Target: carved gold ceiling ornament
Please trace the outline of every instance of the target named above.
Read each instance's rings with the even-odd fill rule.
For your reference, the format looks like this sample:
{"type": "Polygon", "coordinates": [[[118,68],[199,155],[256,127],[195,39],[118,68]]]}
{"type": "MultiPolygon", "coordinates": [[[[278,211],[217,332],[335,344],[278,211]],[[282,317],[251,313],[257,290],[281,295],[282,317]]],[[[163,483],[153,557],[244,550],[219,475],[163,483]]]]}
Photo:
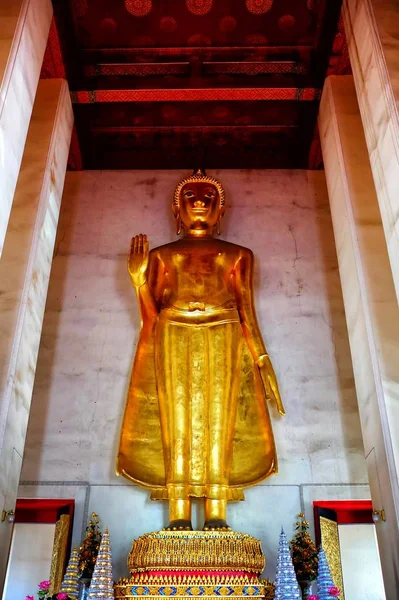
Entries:
{"type": "Polygon", "coordinates": [[[166,33],[172,33],[176,30],[178,25],[177,20],[173,17],[169,16],[165,16],[160,19],[160,30],[166,33]]]}
{"type": "Polygon", "coordinates": [[[270,11],[273,5],[273,0],[246,0],[246,6],[249,12],[256,15],[261,15],[266,13],[270,11]]]}
{"type": "Polygon", "coordinates": [[[258,33],[251,33],[253,34],[248,34],[245,38],[245,43],[250,46],[267,46],[268,42],[268,41],[265,35],[258,33]]]}
{"type": "Polygon", "coordinates": [[[296,21],[295,17],[292,15],[288,14],[284,15],[278,19],[278,24],[279,28],[283,31],[287,31],[289,30],[295,25],[296,21]]]}
{"type": "Polygon", "coordinates": [[[83,18],[86,14],[88,10],[88,0],[71,0],[71,4],[73,12],[73,13],[78,19],[83,18]]]}
{"type": "Polygon", "coordinates": [[[125,6],[127,11],[131,14],[136,17],[143,17],[149,14],[152,9],[152,0],[125,0],[125,6]]]}
{"type": "Polygon", "coordinates": [[[116,20],[112,18],[108,17],[103,19],[102,19],[99,26],[102,31],[106,34],[110,35],[114,34],[117,30],[118,26],[116,20]]]}
{"type": "Polygon", "coordinates": [[[224,16],[219,22],[219,30],[223,33],[230,33],[236,29],[237,27],[237,21],[234,17],[230,16],[224,16]]]}
{"type": "Polygon", "coordinates": [[[212,41],[209,37],[202,34],[192,34],[187,40],[187,46],[192,47],[199,47],[210,46],[212,45],[212,41]]]}
{"type": "Polygon", "coordinates": [[[193,14],[198,16],[202,16],[208,13],[211,9],[213,5],[213,0],[186,0],[186,5],[188,10],[193,14]]]}

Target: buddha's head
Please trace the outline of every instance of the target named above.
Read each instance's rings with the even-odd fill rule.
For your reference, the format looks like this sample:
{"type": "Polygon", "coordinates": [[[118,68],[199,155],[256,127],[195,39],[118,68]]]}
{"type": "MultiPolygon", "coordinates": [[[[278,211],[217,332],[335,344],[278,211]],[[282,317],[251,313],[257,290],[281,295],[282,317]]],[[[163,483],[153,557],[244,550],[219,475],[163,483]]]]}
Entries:
{"type": "Polygon", "coordinates": [[[182,224],[186,232],[212,232],[214,228],[220,233],[220,223],[225,210],[225,195],[224,190],[219,181],[212,177],[206,176],[204,172],[198,170],[191,176],[180,181],[175,190],[173,202],[173,210],[177,224],[177,233],[180,233],[182,224]]]}

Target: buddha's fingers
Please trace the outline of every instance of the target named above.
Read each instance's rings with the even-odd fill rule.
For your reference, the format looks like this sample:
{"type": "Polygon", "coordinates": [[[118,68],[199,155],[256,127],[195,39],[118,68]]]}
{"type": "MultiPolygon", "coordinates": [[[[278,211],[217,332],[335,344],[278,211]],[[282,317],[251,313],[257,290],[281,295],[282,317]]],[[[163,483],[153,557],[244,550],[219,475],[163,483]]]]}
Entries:
{"type": "Polygon", "coordinates": [[[269,399],[275,402],[277,408],[280,415],[285,415],[285,411],[281,397],[279,389],[277,380],[273,369],[270,362],[268,366],[269,368],[267,379],[269,387],[270,393],[269,399]]]}
{"type": "Polygon", "coordinates": [[[143,253],[144,258],[147,259],[149,255],[149,243],[146,236],[144,236],[143,253]]]}
{"type": "Polygon", "coordinates": [[[280,397],[277,397],[276,400],[277,409],[279,413],[281,416],[285,416],[286,414],[282,401],[280,397]]]}
{"type": "Polygon", "coordinates": [[[277,409],[280,415],[284,416],[286,414],[282,400],[277,386],[272,384],[272,386],[273,398],[276,403],[277,409]]]}

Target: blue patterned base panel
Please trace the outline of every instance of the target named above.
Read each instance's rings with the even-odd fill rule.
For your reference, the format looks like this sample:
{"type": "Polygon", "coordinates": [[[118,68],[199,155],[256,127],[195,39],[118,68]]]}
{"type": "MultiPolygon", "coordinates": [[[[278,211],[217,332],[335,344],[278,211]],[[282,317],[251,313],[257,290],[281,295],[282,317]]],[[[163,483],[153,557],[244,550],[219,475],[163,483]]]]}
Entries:
{"type": "Polygon", "coordinates": [[[167,597],[174,598],[235,598],[249,598],[251,597],[264,598],[268,596],[267,589],[268,585],[258,581],[256,583],[234,584],[201,584],[189,585],[182,583],[168,585],[162,584],[150,584],[146,585],[137,583],[117,583],[115,587],[115,599],[121,599],[135,598],[158,599],[167,597]]]}

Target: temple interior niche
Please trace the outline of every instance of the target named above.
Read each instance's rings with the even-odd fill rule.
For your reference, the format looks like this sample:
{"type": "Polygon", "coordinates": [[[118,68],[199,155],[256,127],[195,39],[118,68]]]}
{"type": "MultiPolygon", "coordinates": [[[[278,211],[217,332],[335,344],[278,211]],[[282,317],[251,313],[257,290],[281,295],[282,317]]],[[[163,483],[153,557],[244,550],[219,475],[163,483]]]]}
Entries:
{"type": "MultiPolygon", "coordinates": [[[[245,490],[245,502],[228,502],[227,521],[234,532],[260,540],[267,562],[261,576],[275,580],[280,529],[291,539],[299,512],[309,523],[311,535],[324,547],[343,600],[360,600],[371,590],[378,600],[393,600],[398,588],[399,439],[396,431],[399,358],[396,325],[399,254],[396,187],[399,174],[398,95],[394,34],[398,12],[388,0],[109,0],[6,0],[0,14],[0,124],[0,281],[8,282],[0,294],[0,420],[0,547],[11,548],[5,600],[16,600],[31,585],[22,577],[14,591],[12,579],[26,559],[20,540],[21,524],[28,524],[26,538],[32,547],[33,521],[54,525],[59,540],[63,521],[63,555],[49,552],[51,535],[38,544],[37,563],[25,571],[30,581],[51,562],[52,592],[59,588],[71,547],[81,544],[90,513],[96,512],[110,531],[114,579],[127,576],[126,559],[133,542],[172,523],[167,502],[151,502],[149,492],[115,474],[121,426],[140,332],[140,315],[126,267],[130,238],[144,232],[153,248],[176,240],[176,223],[170,206],[177,181],[199,168],[218,178],[226,189],[227,206],[220,239],[254,251],[254,289],[257,317],[278,381],[287,416],[281,417],[272,401],[268,403],[278,456],[278,473],[245,490]],[[354,581],[364,569],[371,575],[360,588],[354,581]],[[32,503],[26,523],[21,515],[21,502],[32,503]],[[334,520],[322,504],[337,503],[334,520]],[[324,509],[332,520],[322,530],[324,509]]],[[[221,501],[209,490],[193,502],[192,535],[207,538],[206,505],[221,501]]],[[[0,595],[7,564],[7,552],[0,552],[0,595]]],[[[155,489],[154,496],[172,503],[166,484],[155,489]]]]}
{"type": "MultiPolygon", "coordinates": [[[[113,547],[116,575],[122,574],[131,537],[163,526],[166,508],[160,503],[149,501],[147,493],[115,476],[115,456],[132,358],[137,344],[139,317],[126,272],[126,244],[133,231],[147,231],[152,248],[175,239],[174,223],[169,198],[181,173],[175,171],[107,172],[67,173],[57,239],[51,274],[21,480],[51,482],[58,491],[59,480],[90,483],[90,509],[98,512],[113,532],[113,547]]],[[[367,478],[340,284],[325,181],[323,172],[271,170],[267,171],[217,171],[226,188],[228,204],[221,237],[252,248],[256,257],[255,292],[258,317],[287,405],[287,418],[281,418],[270,406],[279,460],[279,474],[246,492],[246,501],[228,505],[232,527],[260,536],[267,555],[266,573],[271,577],[275,568],[276,540],[282,524],[291,533],[303,490],[307,496],[307,514],[321,484],[325,498],[360,498],[368,496],[367,478]]],[[[22,486],[22,490],[39,495],[41,486],[22,486]]]]}

